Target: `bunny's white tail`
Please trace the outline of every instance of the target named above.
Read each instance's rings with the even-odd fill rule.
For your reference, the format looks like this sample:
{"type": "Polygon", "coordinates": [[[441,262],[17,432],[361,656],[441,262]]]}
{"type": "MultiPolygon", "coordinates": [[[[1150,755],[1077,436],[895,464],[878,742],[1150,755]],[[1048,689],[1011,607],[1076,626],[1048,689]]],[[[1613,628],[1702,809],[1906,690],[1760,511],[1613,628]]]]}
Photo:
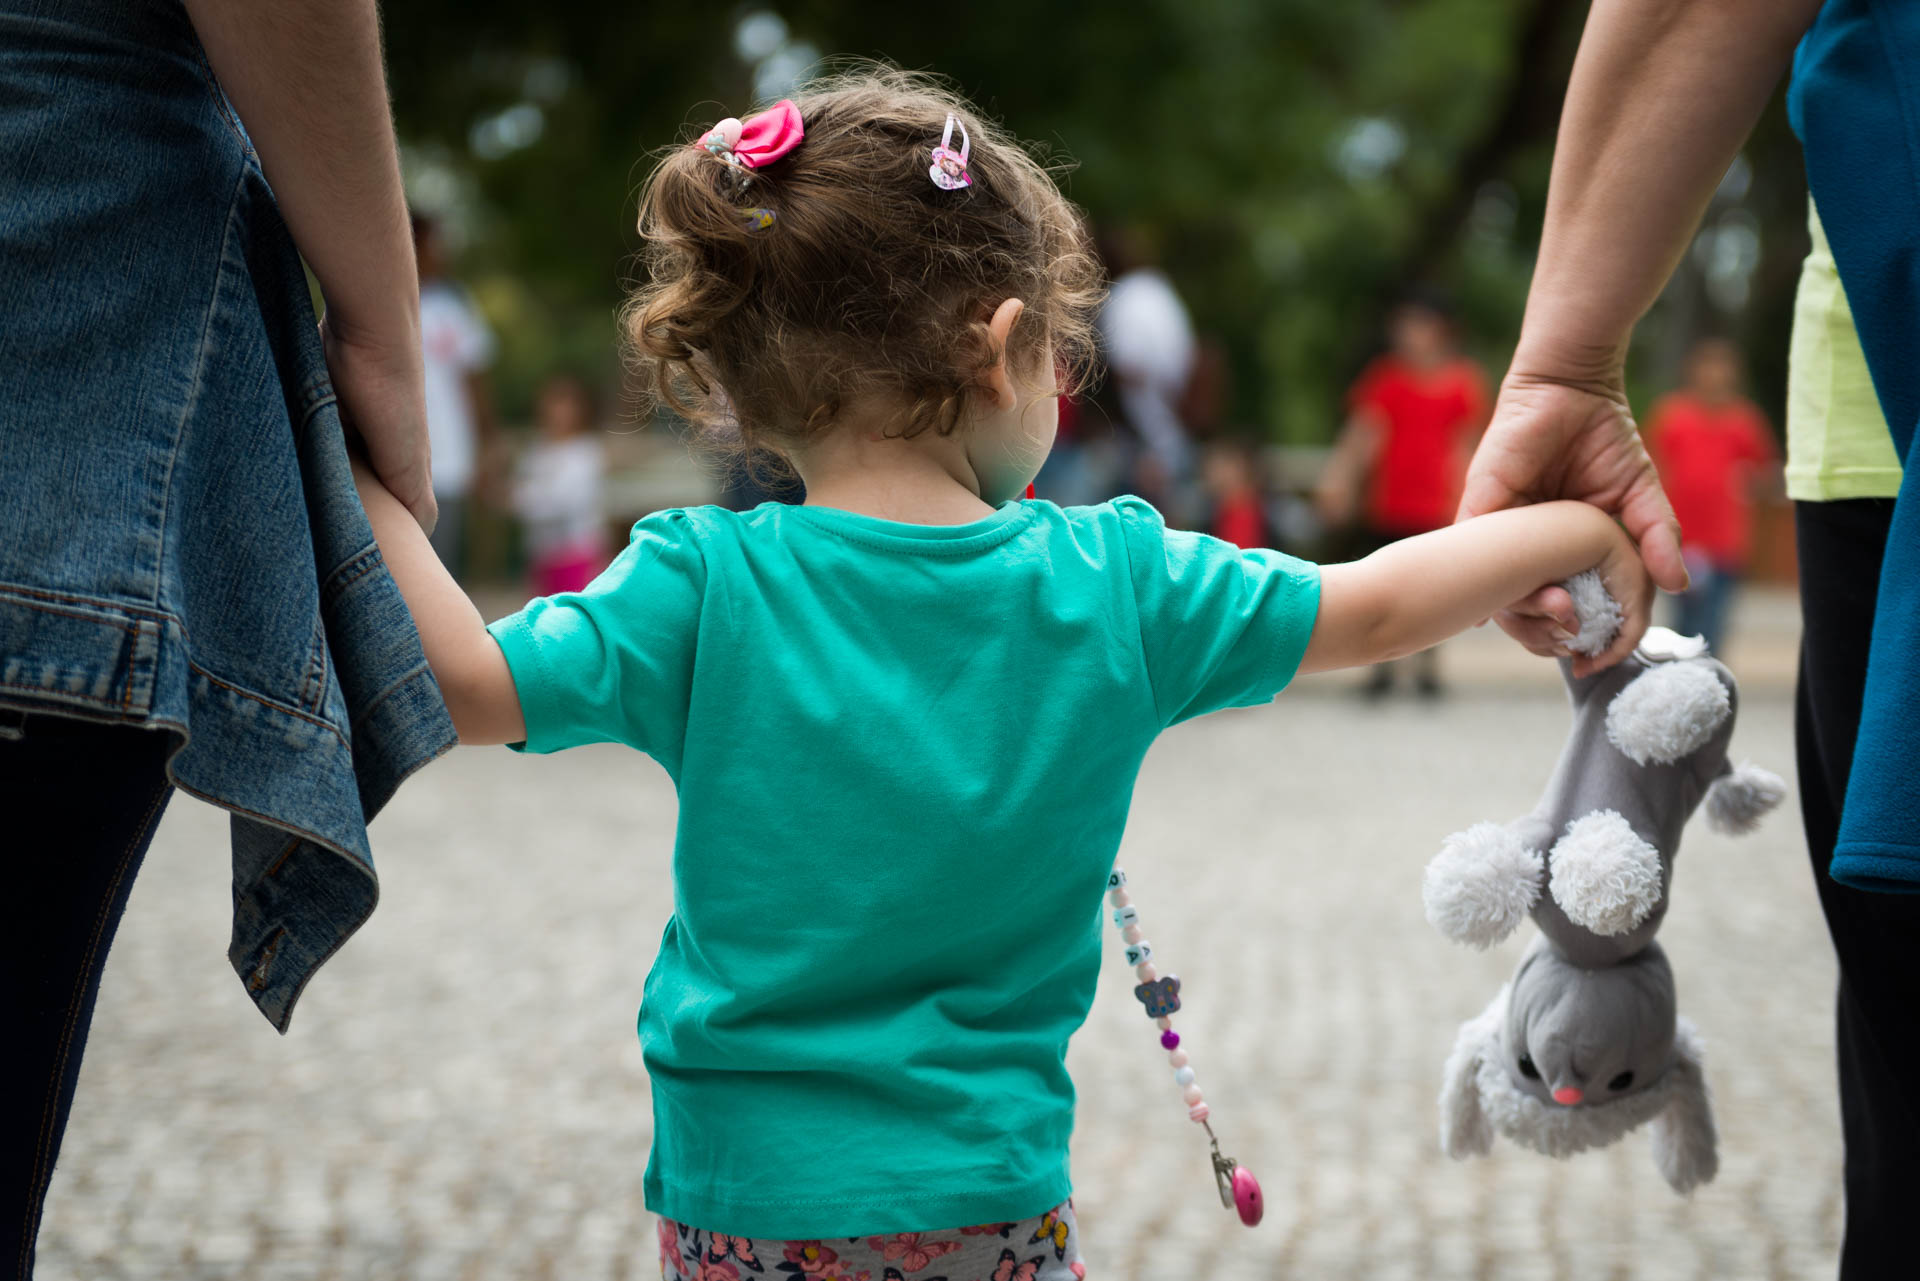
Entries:
{"type": "Polygon", "coordinates": [[[1765,815],[1777,806],[1785,797],[1785,785],[1781,778],[1771,772],[1747,762],[1723,774],[1713,783],[1705,799],[1708,820],[1716,830],[1735,835],[1751,832],[1765,815]]]}

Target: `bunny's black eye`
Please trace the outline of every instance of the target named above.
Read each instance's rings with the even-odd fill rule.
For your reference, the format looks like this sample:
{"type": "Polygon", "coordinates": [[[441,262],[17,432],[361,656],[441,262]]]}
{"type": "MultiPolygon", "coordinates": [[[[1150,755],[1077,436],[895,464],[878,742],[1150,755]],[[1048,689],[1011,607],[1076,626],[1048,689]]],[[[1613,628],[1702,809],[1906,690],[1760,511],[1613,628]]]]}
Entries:
{"type": "Polygon", "coordinates": [[[1540,1074],[1536,1066],[1530,1057],[1522,1054],[1518,1061],[1518,1067],[1522,1075],[1528,1079],[1539,1080],[1540,1074]]]}
{"type": "Polygon", "coordinates": [[[1634,1073],[1630,1070],[1621,1073],[1612,1078],[1608,1083],[1609,1090],[1618,1092],[1627,1089],[1634,1083],[1634,1073]]]}

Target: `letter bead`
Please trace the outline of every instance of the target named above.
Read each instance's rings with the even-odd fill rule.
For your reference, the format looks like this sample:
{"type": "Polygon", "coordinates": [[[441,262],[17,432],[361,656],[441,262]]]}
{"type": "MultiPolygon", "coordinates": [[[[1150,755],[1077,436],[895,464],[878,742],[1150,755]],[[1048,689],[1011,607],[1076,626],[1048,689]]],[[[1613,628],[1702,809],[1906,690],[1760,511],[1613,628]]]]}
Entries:
{"type": "Polygon", "coordinates": [[[1150,961],[1154,954],[1150,943],[1143,940],[1126,947],[1125,952],[1128,965],[1136,967],[1150,961]]]}
{"type": "Polygon", "coordinates": [[[1112,910],[1112,917],[1116,927],[1123,929],[1137,924],[1139,917],[1136,907],[1129,905],[1112,910]]]}
{"type": "Polygon", "coordinates": [[[1128,884],[1125,871],[1115,866],[1107,881],[1107,887],[1111,890],[1116,890],[1128,884]]]}

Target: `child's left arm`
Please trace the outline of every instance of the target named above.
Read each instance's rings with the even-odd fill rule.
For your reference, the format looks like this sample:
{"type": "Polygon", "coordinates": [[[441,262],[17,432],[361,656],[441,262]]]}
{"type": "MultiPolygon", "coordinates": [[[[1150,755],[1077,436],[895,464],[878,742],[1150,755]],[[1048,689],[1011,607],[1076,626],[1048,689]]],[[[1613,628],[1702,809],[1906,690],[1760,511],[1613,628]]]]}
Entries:
{"type": "Polygon", "coordinates": [[[1547,585],[1594,567],[1623,612],[1622,628],[1610,647],[1599,656],[1573,658],[1577,677],[1613,665],[1632,651],[1648,626],[1653,586],[1627,534],[1602,510],[1582,502],[1556,501],[1492,513],[1389,545],[1361,561],[1324,567],[1319,611],[1300,671],[1306,672],[1369,664],[1415,653],[1469,628],[1547,585]]]}
{"type": "Polygon", "coordinates": [[[525,721],[518,692],[504,655],[469,598],[444,567],[420,527],[360,458],[353,458],[354,476],[364,507],[384,559],[414,619],[428,663],[437,681],[462,744],[519,743],[526,738],[525,721]]]}

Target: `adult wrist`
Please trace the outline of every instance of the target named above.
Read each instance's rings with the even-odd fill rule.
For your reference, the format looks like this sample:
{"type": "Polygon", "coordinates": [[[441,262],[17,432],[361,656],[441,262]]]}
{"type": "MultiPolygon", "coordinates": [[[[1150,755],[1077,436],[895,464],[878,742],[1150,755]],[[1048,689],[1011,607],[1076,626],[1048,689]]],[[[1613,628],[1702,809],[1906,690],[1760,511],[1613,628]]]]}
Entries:
{"type": "Polygon", "coordinates": [[[323,283],[322,292],[326,299],[324,324],[333,341],[369,352],[386,352],[396,356],[406,353],[418,354],[421,340],[418,292],[411,289],[397,296],[357,307],[326,294],[323,283]]]}
{"type": "Polygon", "coordinates": [[[1505,382],[1521,384],[1555,384],[1624,402],[1625,382],[1624,370],[1630,334],[1610,339],[1582,338],[1543,326],[1525,325],[1509,365],[1505,382]]]}

